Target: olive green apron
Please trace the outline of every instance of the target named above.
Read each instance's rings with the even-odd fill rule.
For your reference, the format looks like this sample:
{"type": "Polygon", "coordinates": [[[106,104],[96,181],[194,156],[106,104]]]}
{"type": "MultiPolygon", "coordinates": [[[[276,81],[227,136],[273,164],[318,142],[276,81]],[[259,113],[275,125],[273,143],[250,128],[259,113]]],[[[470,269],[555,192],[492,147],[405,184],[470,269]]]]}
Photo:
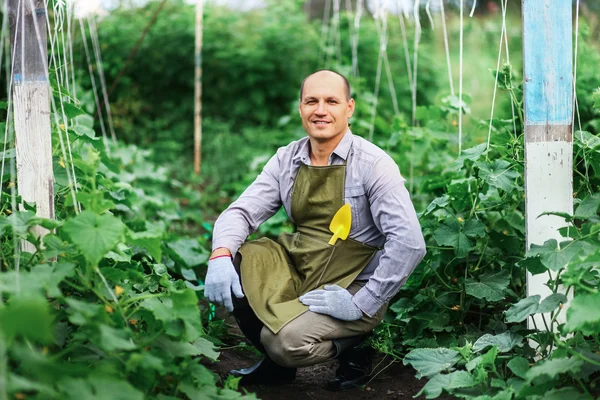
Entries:
{"type": "Polygon", "coordinates": [[[345,165],[319,167],[309,166],[303,164],[298,171],[294,185],[291,201],[291,215],[296,227],[296,233],[281,233],[276,242],[267,238],[263,238],[245,243],[239,250],[242,256],[241,267],[241,277],[243,289],[250,305],[257,316],[275,335],[289,322],[308,310],[297,298],[309,291],[322,287],[327,284],[337,284],[345,288],[349,286],[373,257],[377,249],[349,238],[345,240],[338,240],[334,246],[328,244],[332,234],[329,230],[329,225],[335,213],[344,205],[345,165]]]}

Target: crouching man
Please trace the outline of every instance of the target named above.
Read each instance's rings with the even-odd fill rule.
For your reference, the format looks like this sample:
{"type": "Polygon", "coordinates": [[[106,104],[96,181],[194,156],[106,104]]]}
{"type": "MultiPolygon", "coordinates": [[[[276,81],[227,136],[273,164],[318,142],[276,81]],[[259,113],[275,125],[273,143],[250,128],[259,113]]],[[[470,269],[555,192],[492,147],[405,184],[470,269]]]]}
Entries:
{"type": "Polygon", "coordinates": [[[279,149],[253,183],[219,217],[214,227],[213,248],[205,281],[205,295],[211,301],[222,305],[232,312],[246,338],[265,355],[255,366],[229,372],[241,378],[241,385],[293,382],[297,369],[338,358],[340,363],[335,379],[328,383],[329,390],[341,390],[365,383],[371,368],[371,351],[358,346],[382,319],[390,301],[425,255],[425,245],[416,213],[396,164],[383,150],[349,131],[349,119],[353,114],[355,106],[347,79],[334,71],[322,70],[306,77],[300,90],[299,113],[308,136],[279,149]],[[283,206],[296,229],[294,234],[282,233],[276,241],[265,238],[244,243],[247,237],[283,206]],[[329,228],[333,217],[345,203],[351,206],[351,224],[348,238],[329,245],[332,234],[329,228]]]}

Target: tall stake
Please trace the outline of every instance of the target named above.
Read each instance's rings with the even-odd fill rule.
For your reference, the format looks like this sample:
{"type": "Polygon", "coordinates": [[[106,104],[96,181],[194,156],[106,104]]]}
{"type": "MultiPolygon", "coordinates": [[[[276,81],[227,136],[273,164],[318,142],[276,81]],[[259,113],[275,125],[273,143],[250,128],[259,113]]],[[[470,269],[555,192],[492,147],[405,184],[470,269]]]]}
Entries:
{"type": "MultiPolygon", "coordinates": [[[[12,80],[12,88],[16,142],[17,185],[19,194],[24,202],[37,204],[37,216],[54,219],[54,184],[50,116],[50,98],[48,79],[46,21],[46,10],[43,0],[8,0],[9,9],[13,75],[12,80]]],[[[28,243],[23,243],[23,250],[34,251],[34,247],[28,243]]],[[[44,235],[47,231],[42,228],[37,228],[36,235],[44,235]]]]}
{"type": "Polygon", "coordinates": [[[201,151],[202,129],[202,42],[203,20],[203,0],[197,0],[196,11],[196,31],[195,54],[195,62],[196,66],[195,71],[195,112],[194,125],[195,129],[194,138],[194,170],[197,176],[199,175],[201,170],[201,151]]]}
{"type": "MultiPolygon", "coordinates": [[[[539,216],[545,212],[560,212],[573,213],[573,162],[572,123],[573,97],[572,28],[572,0],[523,0],[523,41],[525,126],[525,171],[527,248],[534,244],[542,245],[548,239],[562,240],[557,229],[565,225],[564,219],[556,216],[539,216]]],[[[540,295],[542,299],[552,293],[546,285],[549,275],[543,274],[533,276],[528,272],[527,281],[527,295],[540,295]]],[[[542,318],[537,314],[538,319],[534,321],[538,328],[544,326],[542,318]]],[[[533,328],[532,320],[528,325],[533,328]]]]}

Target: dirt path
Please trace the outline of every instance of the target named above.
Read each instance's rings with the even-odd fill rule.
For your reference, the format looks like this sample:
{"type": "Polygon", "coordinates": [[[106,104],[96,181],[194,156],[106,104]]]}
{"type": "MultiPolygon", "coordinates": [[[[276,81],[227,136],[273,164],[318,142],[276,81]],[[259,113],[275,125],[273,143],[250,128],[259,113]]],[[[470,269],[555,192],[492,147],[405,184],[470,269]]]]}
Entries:
{"type": "MultiPolygon", "coordinates": [[[[414,370],[397,363],[386,369],[362,389],[354,389],[342,392],[331,392],[324,389],[325,383],[334,377],[337,362],[333,361],[311,367],[299,369],[296,380],[292,384],[277,386],[255,386],[247,388],[248,392],[255,393],[260,399],[269,400],[318,400],[322,399],[333,400],[384,399],[388,400],[397,399],[411,399],[421,388],[425,382],[417,380],[414,376],[414,370]]],[[[214,365],[212,369],[221,376],[225,376],[228,370],[252,365],[258,358],[249,357],[232,350],[225,350],[221,352],[220,362],[214,365]]],[[[375,363],[383,360],[381,356],[376,358],[375,363]]],[[[380,365],[386,365],[385,361],[380,365]]]]}

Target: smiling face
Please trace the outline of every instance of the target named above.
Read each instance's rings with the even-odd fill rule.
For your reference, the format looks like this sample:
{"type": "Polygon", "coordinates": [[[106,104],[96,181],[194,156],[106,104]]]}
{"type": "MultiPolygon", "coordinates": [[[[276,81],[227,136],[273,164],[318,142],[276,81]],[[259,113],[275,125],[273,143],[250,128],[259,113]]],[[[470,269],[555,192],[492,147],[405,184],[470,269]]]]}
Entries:
{"type": "Polygon", "coordinates": [[[305,79],[299,106],[299,110],[303,125],[310,138],[320,143],[339,140],[348,129],[348,121],[354,111],[354,100],[349,98],[344,80],[341,76],[330,71],[319,71],[305,79]]]}

